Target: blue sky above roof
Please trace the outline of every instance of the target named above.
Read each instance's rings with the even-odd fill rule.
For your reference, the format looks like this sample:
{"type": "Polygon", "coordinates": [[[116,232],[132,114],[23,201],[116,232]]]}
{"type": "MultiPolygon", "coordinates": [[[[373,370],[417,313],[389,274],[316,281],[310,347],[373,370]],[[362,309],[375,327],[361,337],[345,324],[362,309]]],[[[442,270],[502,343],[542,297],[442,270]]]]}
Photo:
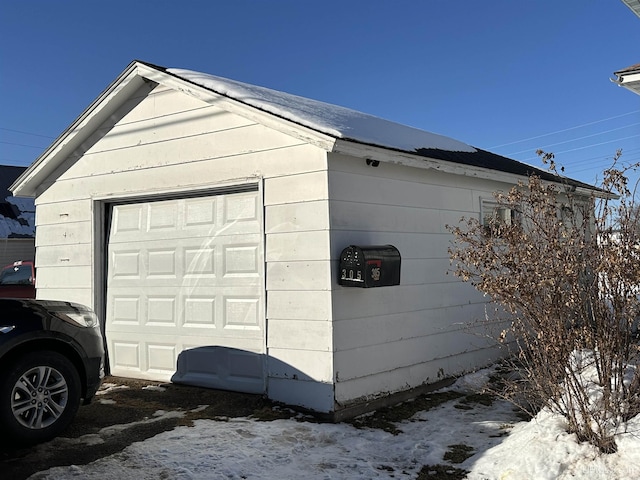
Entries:
{"type": "Polygon", "coordinates": [[[539,164],[534,150],[541,148],[555,152],[569,175],[591,183],[621,147],[624,161],[640,160],[640,97],[610,82],[614,72],[639,62],[640,21],[622,1],[598,2],[541,0],[527,3],[498,0],[487,2],[431,2],[367,0],[340,1],[327,0],[319,4],[289,0],[254,1],[246,0],[155,2],[152,9],[144,2],[113,0],[98,16],[91,2],[34,0],[0,3],[0,30],[9,41],[0,43],[0,163],[27,166],[49,145],[134,57],[161,65],[178,66],[335,104],[431,132],[528,163],[539,164]]]}

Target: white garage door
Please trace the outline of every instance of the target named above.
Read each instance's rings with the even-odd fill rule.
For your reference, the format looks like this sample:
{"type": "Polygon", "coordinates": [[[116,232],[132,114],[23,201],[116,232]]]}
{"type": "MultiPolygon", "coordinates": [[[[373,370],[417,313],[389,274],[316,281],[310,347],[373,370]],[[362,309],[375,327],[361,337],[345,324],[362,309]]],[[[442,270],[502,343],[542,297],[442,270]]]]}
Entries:
{"type": "MultiPolygon", "coordinates": [[[[113,205],[108,243],[106,331],[110,368],[113,375],[154,380],[168,381],[176,371],[178,357],[183,350],[208,351],[204,346],[217,346],[241,359],[237,364],[246,366],[248,353],[250,367],[230,372],[228,363],[220,367],[204,358],[192,363],[195,376],[219,377],[221,381],[235,376],[263,385],[263,375],[260,360],[265,352],[262,207],[258,191],[246,192],[118,205],[113,205]]],[[[216,378],[196,383],[218,386],[216,378]]]]}

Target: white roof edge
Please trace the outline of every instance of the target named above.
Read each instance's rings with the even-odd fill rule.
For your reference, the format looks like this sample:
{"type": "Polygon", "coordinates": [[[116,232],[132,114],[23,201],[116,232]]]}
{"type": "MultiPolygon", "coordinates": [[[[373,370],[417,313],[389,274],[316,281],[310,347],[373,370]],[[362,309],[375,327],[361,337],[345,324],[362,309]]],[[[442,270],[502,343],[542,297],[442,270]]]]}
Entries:
{"type": "Polygon", "coordinates": [[[640,81],[640,69],[637,69],[639,70],[623,73],[617,73],[618,79],[616,83],[623,84],[631,82],[635,82],[640,81]]]}
{"type": "Polygon", "coordinates": [[[93,126],[97,128],[103,122],[121,105],[128,95],[140,87],[144,82],[143,78],[139,76],[138,68],[142,65],[134,60],[81,114],[14,182],[9,188],[14,195],[31,197],[35,196],[38,185],[59,166],[55,159],[63,159],[79,146],[95,129],[87,128],[93,126]]]}
{"type": "Polygon", "coordinates": [[[375,146],[364,146],[347,141],[339,141],[336,146],[333,152],[366,159],[375,159],[387,163],[391,163],[423,169],[430,169],[452,174],[497,181],[501,181],[512,184],[516,183],[524,178],[523,176],[511,173],[442,160],[421,156],[399,151],[395,151],[375,146]]]}
{"type": "MultiPolygon", "coordinates": [[[[332,153],[348,155],[353,157],[376,160],[383,162],[423,169],[430,169],[455,175],[507,183],[512,185],[526,179],[524,175],[470,165],[456,163],[449,161],[431,158],[400,151],[396,151],[381,147],[358,144],[350,141],[338,140],[332,153]]],[[[595,190],[577,186],[575,192],[581,195],[588,196],[606,197],[605,193],[595,190]]]]}

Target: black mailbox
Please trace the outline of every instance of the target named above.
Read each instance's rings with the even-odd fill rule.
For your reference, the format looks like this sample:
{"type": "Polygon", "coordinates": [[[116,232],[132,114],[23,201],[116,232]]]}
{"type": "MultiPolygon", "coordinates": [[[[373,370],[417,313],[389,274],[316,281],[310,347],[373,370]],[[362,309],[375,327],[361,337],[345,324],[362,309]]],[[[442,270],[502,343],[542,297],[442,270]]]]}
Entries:
{"type": "Polygon", "coordinates": [[[339,284],[343,286],[358,287],[364,288],[396,285],[400,285],[400,272],[401,258],[398,249],[392,245],[362,246],[351,245],[343,250],[340,256],[339,273],[339,284]]]}

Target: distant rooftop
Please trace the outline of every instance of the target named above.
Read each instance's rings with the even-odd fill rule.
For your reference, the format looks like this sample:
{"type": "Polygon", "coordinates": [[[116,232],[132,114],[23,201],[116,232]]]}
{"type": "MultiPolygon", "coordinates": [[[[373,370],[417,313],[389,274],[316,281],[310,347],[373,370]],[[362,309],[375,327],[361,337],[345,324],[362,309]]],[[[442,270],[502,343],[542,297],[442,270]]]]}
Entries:
{"type": "Polygon", "coordinates": [[[6,166],[0,165],[0,238],[14,238],[35,237],[35,207],[33,198],[26,198],[14,197],[9,190],[9,186],[26,170],[26,167],[10,166],[6,166]]]}

